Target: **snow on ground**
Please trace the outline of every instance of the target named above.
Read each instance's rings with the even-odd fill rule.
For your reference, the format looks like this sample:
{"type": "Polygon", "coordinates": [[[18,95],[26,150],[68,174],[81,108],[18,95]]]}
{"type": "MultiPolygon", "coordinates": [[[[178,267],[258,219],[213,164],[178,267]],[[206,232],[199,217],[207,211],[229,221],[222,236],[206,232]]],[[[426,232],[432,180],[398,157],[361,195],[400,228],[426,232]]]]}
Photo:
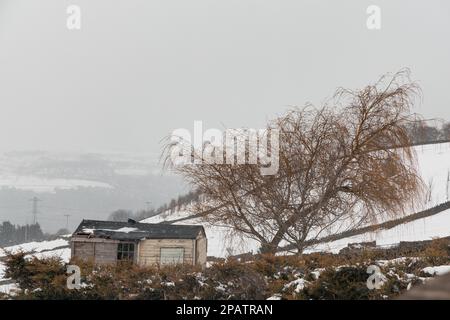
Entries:
{"type": "Polygon", "coordinates": [[[417,146],[414,148],[417,154],[420,175],[427,187],[431,189],[431,200],[425,203],[423,209],[429,208],[450,200],[450,186],[448,180],[450,176],[450,143],[442,143],[440,144],[436,144],[417,146]]]}
{"type": "MultiPolygon", "coordinates": [[[[376,240],[378,245],[388,246],[397,244],[401,241],[409,241],[428,240],[438,237],[450,236],[450,209],[436,215],[418,220],[387,230],[381,230],[318,245],[306,251],[326,251],[337,252],[349,243],[363,242],[376,240]]],[[[408,213],[410,214],[433,207],[446,201],[450,200],[450,184],[448,180],[450,176],[450,143],[442,143],[413,147],[416,152],[420,176],[427,187],[431,192],[431,196],[426,198],[423,203],[418,203],[415,211],[408,213]]],[[[196,219],[191,219],[176,223],[187,224],[200,224],[204,225],[208,240],[208,256],[224,257],[230,254],[238,254],[252,251],[256,252],[259,246],[255,240],[249,239],[242,239],[231,235],[231,229],[224,226],[213,226],[196,219]]],[[[140,221],[146,223],[158,223],[186,217],[191,213],[185,211],[166,213],[140,221]]]]}
{"type": "Polygon", "coordinates": [[[65,190],[90,187],[93,188],[101,188],[112,189],[113,187],[107,183],[95,181],[76,179],[47,178],[42,177],[28,176],[0,175],[0,188],[27,190],[42,193],[53,193],[57,190],[65,190]]]}
{"type": "Polygon", "coordinates": [[[106,151],[85,152],[81,153],[41,151],[14,151],[0,150],[0,188],[24,190],[28,190],[40,193],[53,193],[58,189],[74,189],[90,187],[112,189],[113,185],[104,180],[105,173],[125,176],[142,177],[153,174],[160,174],[160,168],[157,164],[157,156],[153,153],[135,153],[131,154],[106,151]],[[79,178],[88,176],[89,178],[79,178]]]}
{"type": "Polygon", "coordinates": [[[0,263],[0,281],[4,278],[5,268],[4,264],[1,262],[0,263]]]}
{"type": "Polygon", "coordinates": [[[422,270],[422,271],[432,276],[438,275],[439,276],[450,272],[450,265],[444,265],[442,266],[427,267],[422,270]]]}
{"type": "Polygon", "coordinates": [[[49,241],[33,242],[26,243],[8,247],[0,248],[0,257],[6,256],[5,251],[9,252],[14,253],[21,251],[26,252],[35,252],[40,253],[38,252],[46,251],[65,246],[69,245],[68,239],[63,239],[62,238],[58,239],[49,241]]]}
{"type": "Polygon", "coordinates": [[[388,260],[377,260],[376,263],[377,265],[382,266],[386,266],[390,264],[396,264],[405,263],[406,261],[415,262],[419,261],[424,258],[420,257],[398,257],[400,258],[396,258],[388,260]]]}
{"type": "Polygon", "coordinates": [[[450,210],[446,210],[435,215],[417,220],[397,226],[391,229],[384,229],[355,236],[341,239],[334,241],[317,245],[307,250],[307,252],[327,251],[337,253],[349,243],[355,243],[376,241],[377,246],[393,246],[402,241],[415,241],[430,240],[437,238],[450,236],[450,210]]]}
{"type": "Polygon", "coordinates": [[[0,285],[0,293],[9,294],[7,293],[11,294],[13,290],[17,290],[18,288],[18,286],[14,283],[10,283],[12,284],[6,284],[0,285]]]}
{"type": "Polygon", "coordinates": [[[309,282],[302,278],[299,278],[285,285],[284,286],[283,290],[286,290],[290,288],[291,287],[295,287],[294,291],[297,293],[300,293],[309,283],[309,282]]]}
{"type": "Polygon", "coordinates": [[[62,249],[58,249],[49,251],[41,252],[30,255],[39,259],[54,257],[60,258],[63,262],[69,262],[71,256],[71,252],[70,248],[64,248],[62,249]]]}

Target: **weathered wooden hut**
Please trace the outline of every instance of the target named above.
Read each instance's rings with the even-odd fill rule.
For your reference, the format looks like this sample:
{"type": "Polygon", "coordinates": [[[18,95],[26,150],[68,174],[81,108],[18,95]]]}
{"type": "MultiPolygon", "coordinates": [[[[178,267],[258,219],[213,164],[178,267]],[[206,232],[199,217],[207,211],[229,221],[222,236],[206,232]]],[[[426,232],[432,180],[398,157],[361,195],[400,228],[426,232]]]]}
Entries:
{"type": "Polygon", "coordinates": [[[122,261],[131,262],[142,266],[176,264],[190,264],[205,267],[207,255],[207,238],[203,227],[196,225],[184,225],[139,223],[129,218],[129,222],[120,222],[89,220],[83,220],[73,234],[71,240],[71,257],[91,261],[97,264],[112,264],[122,261]]]}

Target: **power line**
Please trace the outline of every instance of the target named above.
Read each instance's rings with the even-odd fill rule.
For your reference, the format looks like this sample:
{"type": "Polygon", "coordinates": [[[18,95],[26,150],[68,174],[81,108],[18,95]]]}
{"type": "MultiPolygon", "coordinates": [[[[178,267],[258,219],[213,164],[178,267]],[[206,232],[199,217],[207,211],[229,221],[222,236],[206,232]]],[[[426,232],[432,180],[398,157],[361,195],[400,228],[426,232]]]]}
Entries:
{"type": "Polygon", "coordinates": [[[33,224],[35,224],[37,223],[38,205],[38,202],[43,200],[38,199],[36,196],[29,200],[32,201],[32,214],[33,220],[32,218],[33,224]]]}
{"type": "Polygon", "coordinates": [[[66,225],[65,229],[68,230],[69,228],[69,220],[70,214],[64,214],[64,215],[66,218],[66,225]]]}

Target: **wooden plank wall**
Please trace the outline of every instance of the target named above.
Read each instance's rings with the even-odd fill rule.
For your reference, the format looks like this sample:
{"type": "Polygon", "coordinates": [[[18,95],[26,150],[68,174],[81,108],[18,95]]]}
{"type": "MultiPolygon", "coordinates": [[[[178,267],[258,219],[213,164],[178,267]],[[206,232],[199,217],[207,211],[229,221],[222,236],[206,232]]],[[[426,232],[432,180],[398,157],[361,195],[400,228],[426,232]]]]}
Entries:
{"type": "Polygon", "coordinates": [[[94,241],[90,239],[84,239],[82,240],[72,240],[72,256],[83,260],[92,261],[99,264],[104,264],[115,263],[117,259],[117,241],[109,241],[105,240],[101,241],[94,241]]]}
{"type": "Polygon", "coordinates": [[[204,236],[197,238],[196,249],[196,262],[198,266],[199,264],[202,268],[206,268],[207,254],[207,241],[206,237],[202,237],[204,236]]]}
{"type": "Polygon", "coordinates": [[[80,242],[76,241],[78,242],[72,242],[72,247],[73,249],[71,254],[72,258],[77,258],[88,261],[93,261],[95,252],[94,248],[95,244],[92,242],[80,242]]]}

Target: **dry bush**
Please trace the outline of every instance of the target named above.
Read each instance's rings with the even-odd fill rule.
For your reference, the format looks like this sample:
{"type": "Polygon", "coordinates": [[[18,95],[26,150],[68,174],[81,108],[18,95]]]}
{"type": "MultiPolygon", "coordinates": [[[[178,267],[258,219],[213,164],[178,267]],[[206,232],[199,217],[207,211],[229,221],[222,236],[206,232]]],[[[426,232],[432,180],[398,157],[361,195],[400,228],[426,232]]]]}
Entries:
{"type": "Polygon", "coordinates": [[[301,299],[328,300],[355,300],[382,299],[397,294],[398,286],[402,285],[402,290],[406,289],[406,286],[394,277],[389,277],[387,281],[380,290],[372,290],[368,289],[366,282],[368,278],[367,269],[367,265],[362,265],[358,266],[353,266],[337,268],[328,268],[321,274],[318,280],[314,282],[309,286],[305,288],[299,297],[301,299]]]}
{"type": "Polygon", "coordinates": [[[52,284],[52,281],[59,276],[65,274],[65,270],[59,258],[51,258],[42,260],[35,257],[27,258],[28,253],[24,252],[19,252],[7,255],[5,263],[6,266],[5,277],[15,279],[21,289],[33,289],[38,285],[46,287],[52,284]]]}
{"type": "Polygon", "coordinates": [[[250,299],[254,299],[258,300],[263,299],[267,293],[267,283],[263,275],[254,270],[250,265],[231,260],[227,262],[215,264],[206,270],[204,274],[207,279],[220,285],[226,285],[225,290],[215,291],[217,293],[207,298],[230,299],[241,299],[245,300],[250,299]]]}
{"type": "Polygon", "coordinates": [[[246,300],[257,299],[264,299],[267,292],[267,283],[264,277],[248,265],[233,261],[218,263],[204,271],[197,267],[186,265],[178,265],[159,267],[141,267],[129,264],[105,265],[94,265],[88,262],[80,261],[72,261],[71,265],[75,263],[81,268],[81,288],[72,290],[67,289],[67,281],[66,266],[58,259],[51,258],[41,259],[36,258],[26,259],[24,253],[9,255],[6,262],[7,267],[5,276],[10,278],[16,282],[21,290],[11,298],[18,299],[93,299],[97,300],[104,299],[110,300],[147,299],[167,300],[192,299],[242,299],[246,300]]]}
{"type": "Polygon", "coordinates": [[[419,256],[424,258],[429,264],[436,265],[442,265],[450,263],[450,239],[436,239],[432,241],[425,249],[419,256]]]}
{"type": "MultiPolygon", "coordinates": [[[[382,272],[388,280],[380,290],[368,290],[366,285],[368,265],[374,264],[375,257],[365,260],[360,256],[349,258],[333,254],[310,254],[286,256],[260,255],[253,260],[241,262],[236,259],[215,262],[209,269],[201,270],[192,266],[183,265],[144,267],[123,264],[113,265],[93,265],[87,262],[70,262],[81,266],[81,288],[77,290],[69,290],[66,286],[66,266],[56,259],[25,259],[23,253],[8,256],[6,275],[18,283],[21,290],[15,296],[2,298],[27,299],[102,299],[115,300],[146,299],[159,300],[202,299],[219,300],[242,299],[246,300],[265,299],[275,294],[280,295],[284,299],[382,299],[391,298],[406,290],[408,283],[416,284],[421,282],[419,278],[412,278],[405,273],[421,276],[421,269],[431,264],[423,259],[405,259],[382,266],[382,272]],[[298,280],[306,281],[305,289],[299,289],[295,286],[298,280]]],[[[422,252],[433,252],[434,261],[440,263],[440,258],[448,258],[445,252],[446,246],[441,242],[435,241],[422,252]]]]}
{"type": "Polygon", "coordinates": [[[370,291],[365,284],[368,276],[364,268],[345,267],[338,270],[332,269],[328,269],[322,273],[318,281],[304,290],[304,297],[309,299],[322,300],[349,299],[369,299],[370,291]]]}
{"type": "Polygon", "coordinates": [[[305,264],[305,260],[297,256],[292,255],[290,256],[276,256],[272,254],[264,254],[257,256],[251,264],[252,268],[259,273],[263,274],[264,276],[273,278],[276,273],[285,268],[300,270],[304,270],[306,268],[305,264]]]}

